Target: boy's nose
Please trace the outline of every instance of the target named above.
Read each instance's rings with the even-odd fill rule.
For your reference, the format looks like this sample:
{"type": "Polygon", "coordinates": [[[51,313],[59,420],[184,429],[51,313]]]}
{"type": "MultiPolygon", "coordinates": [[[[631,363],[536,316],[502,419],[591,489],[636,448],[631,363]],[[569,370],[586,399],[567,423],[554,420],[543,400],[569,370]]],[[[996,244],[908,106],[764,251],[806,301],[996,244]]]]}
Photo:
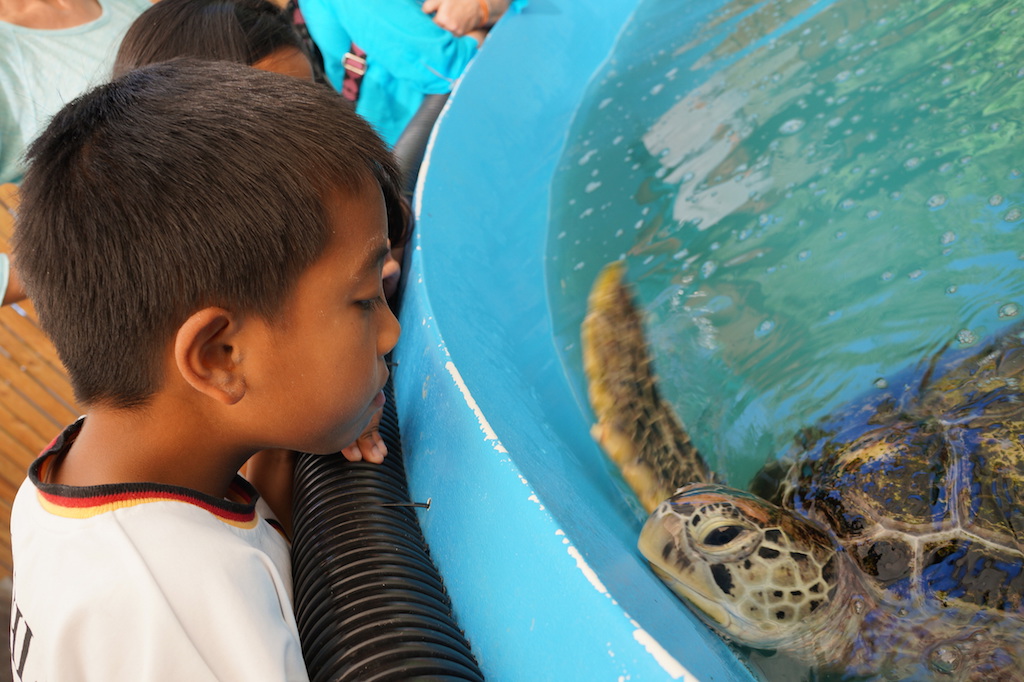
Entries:
{"type": "Polygon", "coordinates": [[[401,330],[401,326],[397,318],[388,306],[382,306],[382,313],[385,318],[381,326],[378,336],[378,355],[383,356],[390,352],[396,344],[399,338],[401,330]]]}

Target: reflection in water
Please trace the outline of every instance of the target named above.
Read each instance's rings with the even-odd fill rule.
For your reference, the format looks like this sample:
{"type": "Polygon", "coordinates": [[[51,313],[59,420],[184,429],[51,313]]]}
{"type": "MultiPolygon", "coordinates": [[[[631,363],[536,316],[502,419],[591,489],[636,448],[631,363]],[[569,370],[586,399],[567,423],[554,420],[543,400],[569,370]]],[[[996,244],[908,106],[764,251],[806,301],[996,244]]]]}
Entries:
{"type": "MultiPolygon", "coordinates": [[[[649,314],[649,332],[664,390],[714,468],[742,487],[766,461],[782,453],[797,432],[858,395],[887,388],[897,371],[925,361],[942,347],[973,347],[1019,318],[1024,299],[1024,166],[1018,157],[1024,100],[1024,22],[1017,4],[1008,0],[855,0],[679,3],[675,0],[644,0],[579,110],[555,181],[549,261],[555,328],[582,404],[586,404],[577,343],[587,292],[602,265],[623,256],[649,314]]],[[[936,671],[956,658],[955,647],[932,652],[936,671]]]]}
{"type": "Polygon", "coordinates": [[[556,183],[550,256],[557,330],[564,333],[567,367],[579,367],[575,340],[586,292],[601,264],[625,255],[651,314],[651,334],[668,395],[715,466],[741,485],[768,458],[778,453],[797,430],[901,368],[926,358],[949,341],[969,346],[1001,329],[1024,305],[1024,277],[1017,276],[1024,253],[1024,184],[1017,154],[1024,81],[1021,15],[1012,2],[958,1],[729,2],[710,20],[698,25],[672,0],[647,0],[578,114],[556,183]]]}

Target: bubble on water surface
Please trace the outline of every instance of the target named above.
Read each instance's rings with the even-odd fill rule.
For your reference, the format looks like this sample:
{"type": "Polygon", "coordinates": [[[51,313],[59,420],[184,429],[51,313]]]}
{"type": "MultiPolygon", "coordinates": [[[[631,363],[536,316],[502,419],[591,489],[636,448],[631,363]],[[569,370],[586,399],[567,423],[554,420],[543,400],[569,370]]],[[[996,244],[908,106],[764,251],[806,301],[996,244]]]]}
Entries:
{"type": "Polygon", "coordinates": [[[1020,305],[1011,302],[999,307],[998,314],[1000,318],[1006,318],[1015,317],[1020,311],[1020,305]]]}
{"type": "Polygon", "coordinates": [[[754,333],[756,338],[763,338],[769,334],[775,327],[775,323],[771,320],[764,320],[759,324],[754,333]]]}
{"type": "Polygon", "coordinates": [[[941,208],[947,203],[947,199],[946,195],[942,194],[935,194],[930,197],[927,201],[928,208],[934,209],[941,208]]]}
{"type": "Polygon", "coordinates": [[[931,652],[929,656],[929,663],[933,670],[942,674],[951,674],[956,672],[960,668],[963,658],[963,654],[955,644],[944,643],[935,647],[931,652]]]}
{"type": "Polygon", "coordinates": [[[970,329],[961,329],[957,334],[957,341],[962,345],[971,345],[976,342],[977,338],[975,334],[970,329]]]}
{"type": "Polygon", "coordinates": [[[785,135],[790,135],[799,132],[806,124],[804,120],[800,119],[791,119],[780,125],[779,132],[785,135]]]}
{"type": "Polygon", "coordinates": [[[889,386],[888,381],[884,378],[881,377],[876,379],[873,383],[874,386],[879,389],[885,389],[889,386]]]}

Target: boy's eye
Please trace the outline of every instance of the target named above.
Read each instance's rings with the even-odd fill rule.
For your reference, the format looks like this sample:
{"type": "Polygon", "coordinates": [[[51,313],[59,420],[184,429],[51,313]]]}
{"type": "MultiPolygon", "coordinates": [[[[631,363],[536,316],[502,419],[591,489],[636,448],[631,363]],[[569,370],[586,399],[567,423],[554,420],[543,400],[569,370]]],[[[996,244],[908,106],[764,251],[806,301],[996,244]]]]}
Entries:
{"type": "Polygon", "coordinates": [[[357,301],[357,305],[365,311],[369,312],[377,309],[381,306],[387,304],[383,296],[378,296],[371,299],[368,299],[357,301]]]}

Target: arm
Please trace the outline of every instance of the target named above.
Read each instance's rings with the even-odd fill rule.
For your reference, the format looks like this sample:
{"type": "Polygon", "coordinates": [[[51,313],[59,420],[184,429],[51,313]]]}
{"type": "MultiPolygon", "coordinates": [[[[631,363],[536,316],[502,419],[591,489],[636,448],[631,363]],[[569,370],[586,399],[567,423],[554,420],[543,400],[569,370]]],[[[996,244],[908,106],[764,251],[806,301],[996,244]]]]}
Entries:
{"type": "Polygon", "coordinates": [[[293,487],[296,453],[281,449],[267,449],[256,453],[245,464],[242,472],[246,479],[259,491],[260,495],[267,503],[287,533],[291,537],[293,528],[292,519],[293,487]]]}
{"type": "Polygon", "coordinates": [[[502,4],[504,0],[425,0],[422,6],[422,10],[425,14],[432,15],[435,24],[457,36],[467,35],[472,29],[482,29],[490,26],[497,17],[492,14],[492,7],[502,4]]]}
{"type": "MultiPolygon", "coordinates": [[[[436,24],[457,36],[470,35],[473,30],[485,30],[496,23],[510,8],[510,0],[425,0],[421,11],[432,16],[436,24]]],[[[513,11],[518,11],[526,3],[522,0],[511,3],[513,11]]]]}
{"type": "Polygon", "coordinates": [[[0,253],[0,289],[2,300],[2,305],[6,305],[24,300],[26,297],[22,284],[13,266],[13,263],[8,255],[0,253]]]}

